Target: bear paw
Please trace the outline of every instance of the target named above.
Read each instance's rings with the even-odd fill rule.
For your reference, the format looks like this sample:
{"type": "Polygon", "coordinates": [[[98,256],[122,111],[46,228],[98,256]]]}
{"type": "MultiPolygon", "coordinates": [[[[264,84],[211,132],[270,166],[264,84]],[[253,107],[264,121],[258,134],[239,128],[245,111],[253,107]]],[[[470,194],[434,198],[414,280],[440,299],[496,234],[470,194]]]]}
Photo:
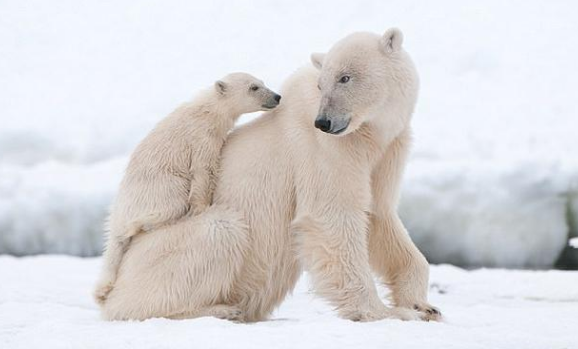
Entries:
{"type": "Polygon", "coordinates": [[[231,307],[227,309],[222,309],[215,314],[215,317],[231,321],[239,322],[243,322],[244,318],[244,312],[240,309],[235,307],[231,307]]]}
{"type": "Polygon", "coordinates": [[[106,281],[108,282],[102,282],[98,284],[93,294],[93,296],[97,304],[102,305],[104,304],[110,292],[111,292],[113,288],[113,284],[114,283],[106,281]]]}
{"type": "Polygon", "coordinates": [[[424,319],[421,313],[415,310],[404,308],[399,307],[396,307],[389,309],[389,314],[386,318],[394,319],[398,319],[404,321],[417,321],[424,320],[424,319]]]}
{"type": "Polygon", "coordinates": [[[384,319],[395,319],[405,321],[416,321],[423,320],[422,314],[419,312],[411,309],[403,308],[395,307],[397,308],[386,308],[375,310],[354,310],[344,313],[342,312],[341,316],[347,319],[358,322],[365,322],[376,321],[384,319]]]}
{"type": "Polygon", "coordinates": [[[422,303],[415,304],[413,305],[413,309],[421,314],[421,318],[426,321],[441,321],[442,319],[442,315],[441,311],[437,308],[425,302],[420,302],[422,303]]]}

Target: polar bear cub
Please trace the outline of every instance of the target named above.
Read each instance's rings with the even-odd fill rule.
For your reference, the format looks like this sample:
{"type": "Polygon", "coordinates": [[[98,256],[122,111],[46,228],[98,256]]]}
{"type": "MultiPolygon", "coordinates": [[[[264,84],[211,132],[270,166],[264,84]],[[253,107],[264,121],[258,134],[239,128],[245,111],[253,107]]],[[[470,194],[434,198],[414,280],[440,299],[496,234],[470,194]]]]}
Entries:
{"type": "Polygon", "coordinates": [[[218,161],[223,144],[236,119],[242,114],[273,109],[279,104],[281,96],[267,88],[263,82],[248,74],[242,73],[233,73],[215,82],[213,87],[202,92],[192,101],[181,106],[160,122],[138,146],[132,155],[121,184],[108,221],[108,237],[104,254],[103,270],[94,294],[97,303],[103,304],[114,285],[120,264],[132,237],[142,232],[146,232],[172,223],[189,214],[195,215],[201,213],[211,204],[218,161]]]}

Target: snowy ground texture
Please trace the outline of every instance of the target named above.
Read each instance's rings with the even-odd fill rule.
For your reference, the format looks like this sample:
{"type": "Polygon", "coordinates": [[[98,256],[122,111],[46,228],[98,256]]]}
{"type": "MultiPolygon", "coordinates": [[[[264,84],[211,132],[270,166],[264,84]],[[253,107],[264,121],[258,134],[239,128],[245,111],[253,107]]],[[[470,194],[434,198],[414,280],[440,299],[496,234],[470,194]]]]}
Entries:
{"type": "Polygon", "coordinates": [[[212,318],[177,321],[154,319],[142,322],[105,322],[99,319],[99,311],[89,295],[100,260],[50,256],[20,258],[0,257],[0,273],[2,280],[0,291],[0,349],[61,348],[156,348],[236,348],[324,348],[412,348],[475,349],[479,348],[570,349],[578,348],[578,289],[567,285],[578,285],[578,272],[485,270],[468,271],[445,265],[432,267],[430,300],[442,309],[446,318],[445,323],[401,322],[394,319],[371,323],[355,323],[337,318],[327,305],[309,291],[306,278],[302,278],[293,296],[287,299],[270,321],[248,325],[238,324],[212,318]]]}
{"type": "Polygon", "coordinates": [[[306,63],[311,52],[327,50],[335,41],[352,32],[363,30],[382,32],[393,25],[405,32],[405,48],[412,54],[421,76],[421,94],[414,120],[415,146],[404,183],[401,213],[413,237],[430,260],[470,266],[551,267],[563,250],[571,257],[567,238],[578,235],[578,88],[577,1],[437,1],[325,0],[314,2],[280,1],[92,1],[1,1],[0,7],[0,254],[67,253],[86,256],[99,254],[102,246],[102,223],[130,151],[156,122],[200,88],[231,71],[246,71],[258,76],[276,90],[290,73],[306,63]]]}

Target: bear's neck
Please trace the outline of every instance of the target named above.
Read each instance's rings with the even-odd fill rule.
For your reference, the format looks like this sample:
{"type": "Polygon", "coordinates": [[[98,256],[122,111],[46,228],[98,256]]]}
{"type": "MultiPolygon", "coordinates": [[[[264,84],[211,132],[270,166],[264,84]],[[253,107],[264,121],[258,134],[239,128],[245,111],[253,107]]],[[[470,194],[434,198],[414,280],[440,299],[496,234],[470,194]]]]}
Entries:
{"type": "Polygon", "coordinates": [[[413,110],[413,107],[408,107],[401,103],[397,103],[390,101],[385,102],[376,106],[369,111],[368,120],[364,124],[370,129],[376,142],[383,148],[387,148],[391,142],[406,130],[410,128],[410,123],[413,110]]]}
{"type": "Polygon", "coordinates": [[[226,133],[234,126],[235,120],[242,114],[232,108],[231,108],[219,98],[216,91],[212,88],[201,92],[201,93],[195,97],[191,105],[195,110],[194,114],[197,121],[205,124],[209,129],[213,129],[215,132],[226,133]]]}

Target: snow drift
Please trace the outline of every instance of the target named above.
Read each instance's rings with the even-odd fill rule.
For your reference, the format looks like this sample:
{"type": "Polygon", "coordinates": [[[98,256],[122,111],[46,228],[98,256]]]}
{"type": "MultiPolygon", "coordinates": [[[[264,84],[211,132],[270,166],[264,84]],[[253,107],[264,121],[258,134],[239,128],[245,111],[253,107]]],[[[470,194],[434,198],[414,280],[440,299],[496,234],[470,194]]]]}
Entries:
{"type": "Polygon", "coordinates": [[[508,164],[498,167],[494,162],[473,164],[459,162],[417,161],[411,163],[403,189],[400,212],[414,240],[432,263],[449,263],[465,266],[479,266],[537,268],[550,267],[556,262],[567,244],[569,231],[568,214],[570,178],[555,168],[543,168],[538,164],[508,164]]]}

